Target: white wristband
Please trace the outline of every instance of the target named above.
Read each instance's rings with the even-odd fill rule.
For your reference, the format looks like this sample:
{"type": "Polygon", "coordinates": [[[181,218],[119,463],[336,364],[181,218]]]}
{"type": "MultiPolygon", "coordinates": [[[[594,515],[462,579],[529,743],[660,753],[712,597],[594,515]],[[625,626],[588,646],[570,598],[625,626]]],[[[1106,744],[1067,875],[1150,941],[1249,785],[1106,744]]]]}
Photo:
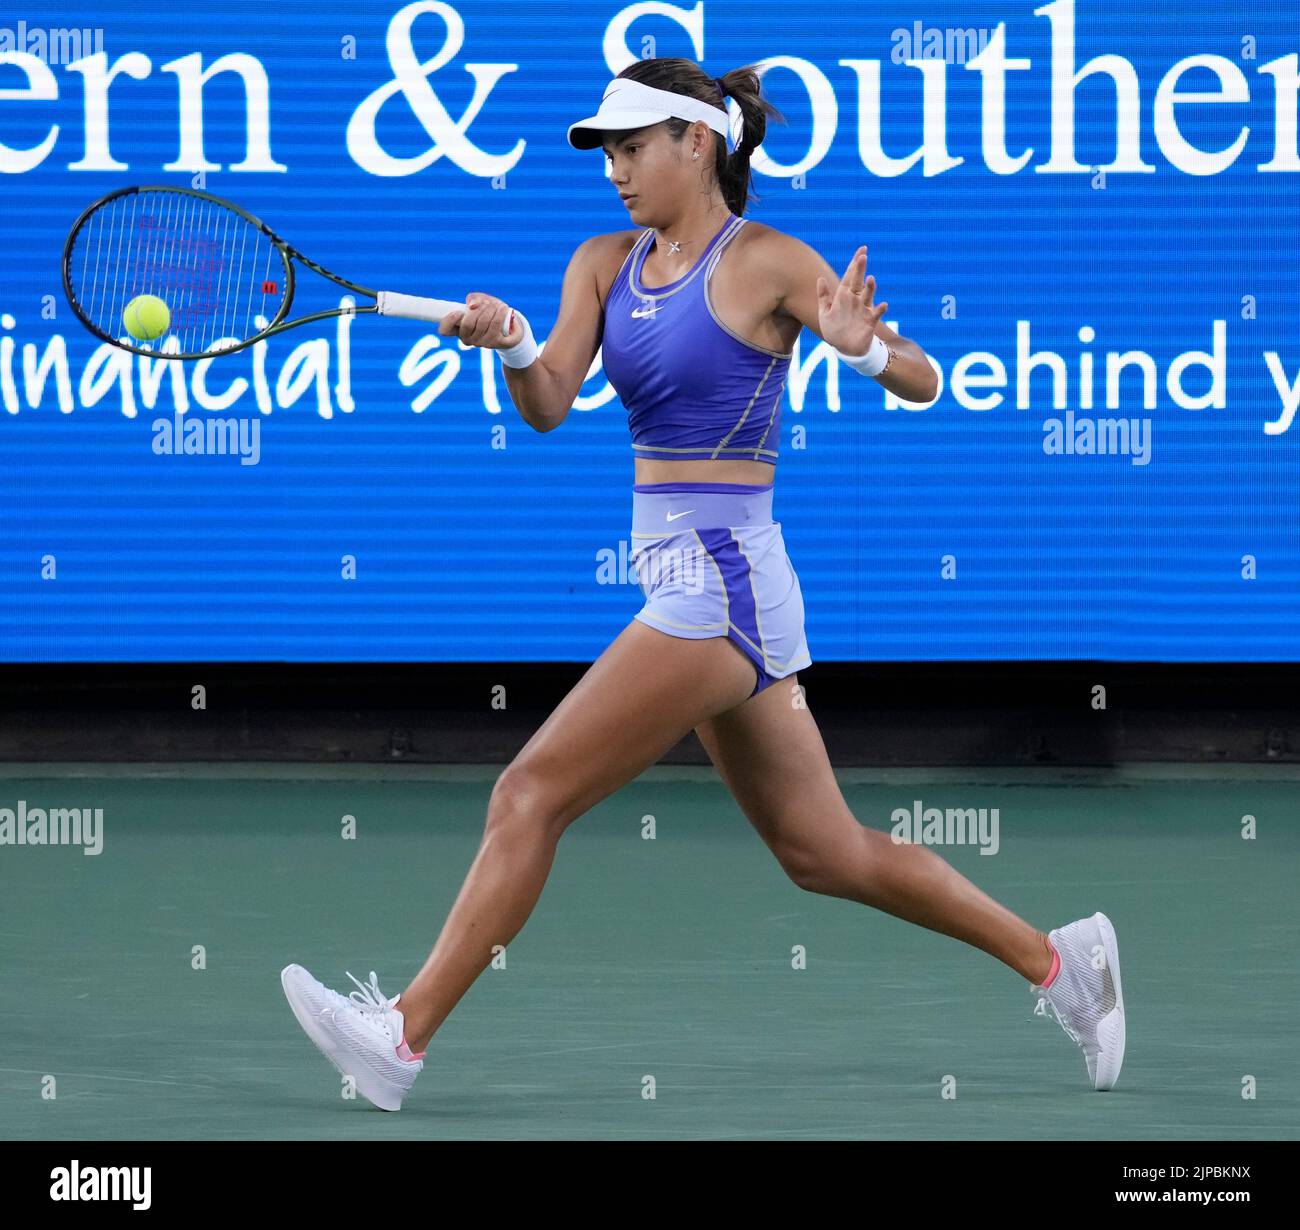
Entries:
{"type": "Polygon", "coordinates": [[[523,314],[514,309],[515,318],[519,321],[524,332],[523,339],[511,347],[498,349],[503,363],[507,366],[518,369],[528,367],[538,356],[540,351],[537,345],[529,323],[523,314]]]}
{"type": "Polygon", "coordinates": [[[835,351],[846,364],[865,375],[874,376],[880,373],[888,363],[890,356],[890,349],[879,336],[874,336],[870,349],[862,355],[856,356],[846,355],[841,352],[835,351]]]}

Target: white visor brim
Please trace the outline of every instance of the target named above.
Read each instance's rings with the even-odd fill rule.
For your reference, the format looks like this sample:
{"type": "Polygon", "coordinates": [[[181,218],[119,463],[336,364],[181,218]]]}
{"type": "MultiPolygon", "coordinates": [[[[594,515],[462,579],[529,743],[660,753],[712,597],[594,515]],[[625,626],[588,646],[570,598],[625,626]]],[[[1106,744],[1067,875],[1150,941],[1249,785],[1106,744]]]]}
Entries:
{"type": "Polygon", "coordinates": [[[621,108],[603,108],[597,114],[570,126],[568,133],[568,141],[574,148],[583,150],[599,148],[602,144],[605,132],[632,130],[650,126],[664,121],[670,117],[658,112],[628,110],[621,108]]]}
{"type": "Polygon", "coordinates": [[[729,116],[727,110],[688,96],[647,86],[627,78],[616,78],[607,84],[598,113],[569,126],[568,141],[576,149],[593,149],[602,146],[602,132],[634,130],[656,124],[675,117],[691,122],[702,121],[726,140],[729,135],[729,116]]]}

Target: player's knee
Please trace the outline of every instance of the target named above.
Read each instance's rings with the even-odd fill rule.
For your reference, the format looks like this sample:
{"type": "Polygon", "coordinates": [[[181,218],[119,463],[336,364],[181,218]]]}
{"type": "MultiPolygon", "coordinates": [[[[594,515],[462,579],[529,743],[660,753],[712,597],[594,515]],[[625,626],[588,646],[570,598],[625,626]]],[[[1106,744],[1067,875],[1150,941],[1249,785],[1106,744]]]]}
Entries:
{"type": "Polygon", "coordinates": [[[792,845],[778,848],[775,852],[782,867],[791,881],[802,890],[812,893],[834,895],[835,875],[834,868],[821,850],[803,845],[792,845]]]}
{"type": "Polygon", "coordinates": [[[774,852],[791,881],[806,892],[861,900],[861,893],[867,890],[874,877],[873,859],[861,842],[866,830],[855,822],[840,831],[820,834],[814,839],[794,840],[778,844],[774,852]]]}
{"type": "Polygon", "coordinates": [[[542,829],[554,826],[558,818],[554,794],[542,774],[525,761],[514,761],[498,776],[490,798],[487,816],[487,832],[496,837],[508,837],[517,833],[531,835],[542,829]]]}

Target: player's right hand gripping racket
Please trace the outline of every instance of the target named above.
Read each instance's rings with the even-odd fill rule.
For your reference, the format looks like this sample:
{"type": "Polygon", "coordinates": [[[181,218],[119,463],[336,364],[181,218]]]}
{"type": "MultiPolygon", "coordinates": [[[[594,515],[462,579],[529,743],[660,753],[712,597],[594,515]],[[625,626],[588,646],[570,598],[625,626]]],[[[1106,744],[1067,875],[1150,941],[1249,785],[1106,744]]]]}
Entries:
{"type": "MultiPolygon", "coordinates": [[[[114,191],[89,206],[75,221],[64,246],[62,276],[66,296],[76,316],[98,338],[124,350],[156,358],[196,360],[235,352],[292,327],[343,315],[374,313],[437,323],[452,311],[465,311],[466,303],[371,290],[334,274],[290,247],[258,218],[228,201],[197,190],[168,186],[133,186],[114,191]],[[316,312],[288,321],[296,286],[295,261],[370,303],[316,312]],[[123,313],[142,296],[154,296],[165,304],[166,312],[154,305],[165,329],[148,347],[130,330],[123,313]]],[[[515,315],[511,310],[503,321],[503,334],[509,335],[515,315]]]]}

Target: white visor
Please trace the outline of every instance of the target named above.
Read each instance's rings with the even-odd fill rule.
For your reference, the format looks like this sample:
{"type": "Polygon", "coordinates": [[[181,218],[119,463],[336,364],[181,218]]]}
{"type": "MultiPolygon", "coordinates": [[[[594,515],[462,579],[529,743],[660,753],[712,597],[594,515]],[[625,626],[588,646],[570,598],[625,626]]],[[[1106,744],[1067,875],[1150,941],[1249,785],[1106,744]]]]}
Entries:
{"type": "Polygon", "coordinates": [[[726,139],[729,134],[729,116],[725,110],[691,97],[651,87],[628,78],[615,78],[606,87],[599,110],[595,115],[571,125],[568,130],[568,141],[576,149],[592,149],[601,147],[604,131],[639,129],[675,116],[691,122],[702,120],[726,139]]]}

